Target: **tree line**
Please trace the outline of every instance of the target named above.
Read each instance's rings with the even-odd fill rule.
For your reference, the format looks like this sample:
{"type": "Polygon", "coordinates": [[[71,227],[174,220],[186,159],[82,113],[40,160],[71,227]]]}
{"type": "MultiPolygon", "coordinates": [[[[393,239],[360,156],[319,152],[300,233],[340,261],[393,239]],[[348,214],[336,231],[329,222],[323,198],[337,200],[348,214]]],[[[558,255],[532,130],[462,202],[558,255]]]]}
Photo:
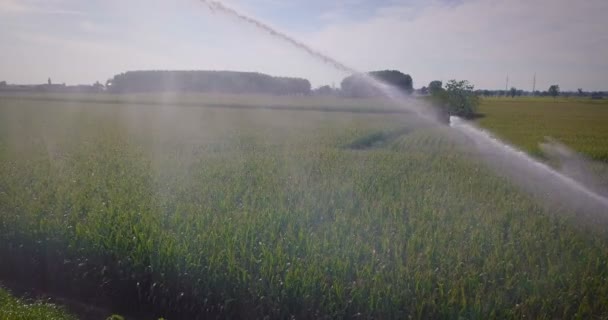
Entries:
{"type": "Polygon", "coordinates": [[[577,91],[567,91],[561,90],[559,85],[555,84],[556,85],[550,85],[548,89],[543,91],[537,90],[533,92],[512,87],[508,90],[489,90],[485,89],[481,90],[475,90],[475,93],[480,96],[489,97],[511,97],[513,98],[522,96],[535,97],[563,97],[567,98],[572,97],[599,99],[603,99],[608,93],[601,91],[586,91],[581,88],[577,89],[577,91]]]}
{"type": "Polygon", "coordinates": [[[396,70],[383,70],[381,71],[373,71],[366,74],[353,74],[343,79],[339,90],[327,86],[323,86],[313,91],[308,80],[300,78],[276,77],[254,72],[218,71],[130,71],[116,75],[106,83],[107,92],[118,93],[157,92],[171,91],[178,92],[207,92],[230,93],[251,93],[289,95],[306,95],[310,94],[331,95],[335,94],[348,97],[371,97],[383,95],[382,91],[370,82],[369,77],[393,87],[405,94],[411,94],[413,90],[413,81],[411,76],[396,70]]]}
{"type": "Polygon", "coordinates": [[[382,70],[350,75],[342,80],[338,89],[327,85],[312,90],[310,82],[306,79],[291,77],[277,77],[255,72],[221,71],[130,71],[116,75],[107,81],[105,87],[101,84],[69,86],[51,83],[50,78],[46,84],[34,85],[12,85],[0,80],[0,91],[91,93],[99,92],[122,93],[173,92],[249,93],[283,95],[328,95],[358,98],[385,96],[387,88],[407,95],[414,93],[425,96],[429,96],[439,105],[461,106],[452,108],[449,113],[466,117],[474,116],[475,100],[471,95],[480,96],[539,96],[590,97],[594,99],[601,99],[607,94],[603,92],[587,92],[579,88],[577,92],[560,91],[559,85],[552,85],[545,91],[529,92],[512,87],[508,90],[474,90],[471,84],[450,80],[444,89],[442,81],[431,81],[428,85],[414,91],[412,77],[397,70],[382,70]],[[462,101],[468,101],[464,106],[462,101]],[[386,88],[381,88],[383,83],[386,88]]]}
{"type": "Polygon", "coordinates": [[[311,85],[309,81],[301,78],[275,77],[261,73],[251,72],[221,71],[130,71],[116,75],[106,83],[107,92],[117,93],[174,92],[204,92],[227,93],[252,93],[286,95],[308,95],[311,91],[311,85]]]}
{"type": "Polygon", "coordinates": [[[362,97],[370,97],[381,96],[385,94],[380,88],[372,83],[373,81],[377,81],[399,91],[404,94],[411,94],[413,91],[413,81],[411,76],[396,70],[383,70],[379,71],[373,71],[366,74],[356,74],[346,77],[341,83],[341,93],[343,96],[359,98],[362,97]],[[370,77],[372,81],[370,83],[370,77]]]}

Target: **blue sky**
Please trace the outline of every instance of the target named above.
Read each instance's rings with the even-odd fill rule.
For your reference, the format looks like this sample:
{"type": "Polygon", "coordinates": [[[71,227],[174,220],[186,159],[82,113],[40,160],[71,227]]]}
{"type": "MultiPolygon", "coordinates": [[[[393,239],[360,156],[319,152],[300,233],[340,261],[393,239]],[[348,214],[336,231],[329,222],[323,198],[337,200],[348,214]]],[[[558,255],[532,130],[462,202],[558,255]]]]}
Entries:
{"type": "MultiPolygon", "coordinates": [[[[402,0],[351,0],[333,1],[311,0],[224,0],[224,4],[263,21],[358,70],[398,69],[413,76],[416,88],[433,80],[468,79],[479,88],[504,88],[506,74],[510,79],[510,86],[531,90],[533,74],[537,73],[537,88],[544,89],[551,84],[558,84],[564,89],[583,88],[587,90],[608,89],[608,4],[607,0],[586,0],[579,3],[563,0],[402,0]]],[[[0,79],[13,83],[42,83],[50,76],[54,81],[68,84],[102,82],[122,71],[148,69],[201,69],[257,71],[277,75],[306,77],[315,85],[338,83],[345,75],[290,46],[228,16],[210,10],[198,0],[107,0],[103,1],[59,0],[0,0],[0,79]]]]}

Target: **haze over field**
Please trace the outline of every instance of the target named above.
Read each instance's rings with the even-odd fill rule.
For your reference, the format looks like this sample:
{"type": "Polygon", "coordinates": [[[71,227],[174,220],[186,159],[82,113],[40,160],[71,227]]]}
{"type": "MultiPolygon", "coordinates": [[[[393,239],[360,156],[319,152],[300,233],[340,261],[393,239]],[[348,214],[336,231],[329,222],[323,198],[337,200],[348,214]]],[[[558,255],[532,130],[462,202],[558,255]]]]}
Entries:
{"type": "Polygon", "coordinates": [[[124,319],[191,319],[608,319],[608,118],[608,44],[607,1],[592,0],[579,4],[558,0],[509,1],[487,0],[342,0],[338,5],[322,1],[234,0],[152,0],[148,1],[0,0],[0,267],[0,319],[124,319]]]}
{"type": "MultiPolygon", "coordinates": [[[[466,78],[480,88],[504,88],[507,73],[512,86],[531,90],[533,73],[537,72],[537,89],[558,82],[563,90],[603,90],[608,82],[608,41],[606,16],[608,1],[592,0],[574,4],[564,0],[504,1],[423,1],[419,0],[397,1],[354,0],[337,3],[315,0],[311,1],[231,0],[224,3],[263,20],[314,47],[360,70],[392,68],[406,71],[416,79],[418,87],[436,79],[466,78]]],[[[167,1],[153,0],[87,2],[72,0],[0,0],[0,36],[2,40],[1,79],[17,83],[41,83],[51,76],[56,82],[69,84],[103,82],[115,74],[128,70],[155,69],[203,69],[257,71],[276,75],[306,77],[315,86],[339,82],[345,75],[332,70],[292,48],[209,10],[198,1],[188,0],[167,1]]]]}

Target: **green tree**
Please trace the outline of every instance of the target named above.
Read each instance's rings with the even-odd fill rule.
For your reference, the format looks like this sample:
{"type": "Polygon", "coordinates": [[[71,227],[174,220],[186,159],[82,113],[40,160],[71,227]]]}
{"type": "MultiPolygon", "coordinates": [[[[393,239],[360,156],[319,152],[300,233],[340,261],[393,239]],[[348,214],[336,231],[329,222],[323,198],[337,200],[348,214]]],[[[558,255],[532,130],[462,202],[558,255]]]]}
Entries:
{"type": "Polygon", "coordinates": [[[313,91],[314,94],[319,95],[328,96],[326,95],[331,95],[335,92],[334,91],[329,85],[323,85],[313,91]]]}
{"type": "Polygon", "coordinates": [[[442,85],[442,81],[436,80],[429,82],[428,89],[429,91],[432,95],[442,91],[443,90],[442,85]]]}
{"type": "Polygon", "coordinates": [[[560,91],[559,85],[551,85],[548,90],[548,92],[551,96],[555,98],[559,95],[560,91]]]}
{"type": "Polygon", "coordinates": [[[405,74],[397,70],[383,70],[381,71],[375,71],[369,72],[369,75],[385,83],[393,86],[405,93],[410,94],[413,92],[413,79],[409,74],[405,74]]]}
{"type": "MultiPolygon", "coordinates": [[[[383,95],[383,91],[368,82],[368,80],[364,74],[354,74],[345,78],[341,83],[342,95],[353,97],[370,97],[383,95]]],[[[396,70],[384,70],[380,71],[373,71],[366,74],[383,83],[391,86],[406,94],[411,94],[413,91],[413,81],[411,76],[396,70]]]]}
{"type": "Polygon", "coordinates": [[[479,97],[473,92],[474,86],[466,80],[456,81],[458,80],[451,80],[446,83],[446,88],[442,98],[443,106],[449,115],[453,115],[465,118],[473,118],[476,114],[479,103],[479,97]]]}
{"type": "Polygon", "coordinates": [[[513,86],[510,90],[510,94],[513,99],[518,93],[518,90],[514,87],[513,86]]]}

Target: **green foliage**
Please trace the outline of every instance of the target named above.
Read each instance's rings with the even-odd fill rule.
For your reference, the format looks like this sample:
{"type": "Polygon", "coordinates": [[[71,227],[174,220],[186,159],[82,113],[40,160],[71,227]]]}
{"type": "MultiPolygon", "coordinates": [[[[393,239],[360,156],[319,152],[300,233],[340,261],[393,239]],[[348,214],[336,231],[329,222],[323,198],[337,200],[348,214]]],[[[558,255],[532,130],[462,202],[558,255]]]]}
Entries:
{"type": "Polygon", "coordinates": [[[608,162],[608,131],[608,101],[584,99],[558,99],[537,97],[533,98],[508,99],[500,98],[482,98],[479,111],[485,116],[479,120],[479,124],[491,130],[504,139],[537,156],[543,156],[538,144],[545,141],[546,136],[554,138],[563,143],[595,160],[608,162]]]}
{"type": "Polygon", "coordinates": [[[432,90],[431,89],[433,102],[446,114],[458,116],[464,118],[472,118],[477,114],[477,110],[479,103],[479,97],[473,92],[474,86],[466,80],[456,81],[458,80],[450,80],[446,83],[445,90],[438,87],[441,83],[434,81],[430,83],[436,88],[432,90]]]}
{"type": "MultiPolygon", "coordinates": [[[[587,230],[568,219],[567,212],[548,213],[530,198],[491,173],[458,147],[446,128],[426,127],[405,114],[326,113],[305,111],[180,107],[169,109],[157,104],[109,100],[99,97],[97,102],[78,102],[0,99],[0,255],[0,268],[15,265],[28,277],[37,277],[28,269],[40,272],[47,286],[70,287],[105,295],[116,303],[123,301],[163,311],[175,310],[222,318],[375,318],[379,319],[484,318],[607,318],[608,240],[604,231],[587,230]],[[343,147],[370,136],[383,142],[379,147],[354,150],[343,147]],[[391,135],[407,128],[409,134],[391,135]]],[[[344,101],[334,101],[334,111],[344,110],[344,101]]],[[[249,103],[265,104],[265,100],[247,97],[249,103]]],[[[234,104],[241,98],[226,98],[234,104]]]]}
{"type": "Polygon", "coordinates": [[[251,72],[219,71],[130,71],[116,75],[107,83],[109,91],[117,93],[168,92],[206,92],[239,93],[278,94],[308,94],[312,91],[309,80],[298,78],[275,77],[264,74],[251,72]]]}
{"type": "Polygon", "coordinates": [[[314,90],[313,89],[313,94],[317,95],[326,96],[327,96],[335,94],[335,90],[331,87],[328,85],[323,85],[325,86],[320,86],[320,87],[314,90]]]}
{"type": "Polygon", "coordinates": [[[26,302],[13,297],[5,290],[0,287],[0,320],[38,320],[42,319],[47,320],[74,320],[76,319],[60,308],[54,305],[40,302],[26,302]]]}
{"type": "MultiPolygon", "coordinates": [[[[358,74],[347,76],[341,83],[341,91],[344,96],[351,97],[367,97],[382,96],[383,94],[380,89],[375,87],[367,81],[364,75],[358,74]]],[[[413,81],[411,76],[396,70],[385,70],[381,71],[373,71],[366,74],[371,77],[395,88],[406,94],[411,94],[413,91],[413,81]]]]}
{"type": "Polygon", "coordinates": [[[410,94],[413,92],[413,82],[412,78],[409,74],[405,74],[399,71],[395,70],[384,70],[382,71],[375,71],[369,72],[369,75],[387,84],[391,85],[405,93],[410,94]]]}
{"type": "Polygon", "coordinates": [[[393,141],[395,139],[402,135],[407,134],[411,129],[408,127],[404,128],[391,130],[385,130],[375,131],[368,134],[360,137],[349,143],[346,147],[353,149],[365,149],[369,148],[382,146],[393,141]]]}
{"type": "Polygon", "coordinates": [[[474,86],[466,80],[457,81],[455,80],[451,80],[446,83],[445,94],[449,112],[450,114],[465,118],[471,118],[476,114],[479,103],[479,97],[473,92],[474,86]]]}
{"type": "Polygon", "coordinates": [[[443,91],[443,87],[442,81],[436,80],[432,81],[431,81],[428,86],[428,89],[431,95],[435,95],[443,91]]]}
{"type": "Polygon", "coordinates": [[[556,97],[560,94],[560,90],[559,85],[551,85],[548,90],[549,95],[550,95],[555,98],[556,97]]]}

